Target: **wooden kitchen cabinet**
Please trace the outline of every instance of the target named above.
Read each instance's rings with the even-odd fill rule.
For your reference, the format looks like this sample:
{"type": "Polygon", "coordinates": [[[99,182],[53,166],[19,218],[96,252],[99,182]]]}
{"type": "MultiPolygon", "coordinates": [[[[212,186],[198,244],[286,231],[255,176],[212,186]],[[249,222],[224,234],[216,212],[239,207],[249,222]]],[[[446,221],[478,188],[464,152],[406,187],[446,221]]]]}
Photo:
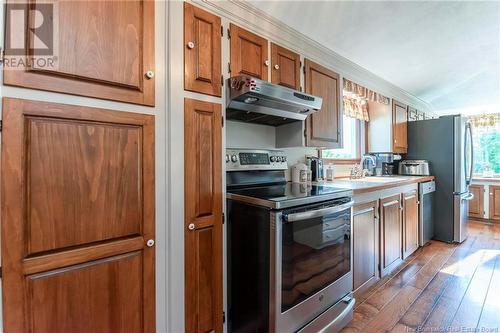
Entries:
{"type": "MultiPolygon", "coordinates": [[[[47,15],[42,19],[46,20],[49,27],[53,20],[58,19],[58,33],[55,37],[53,51],[43,49],[27,49],[21,50],[26,56],[41,57],[47,53],[51,61],[33,61],[30,67],[10,69],[4,65],[4,84],[11,85],[138,104],[154,106],[155,102],[154,16],[154,0],[130,1],[57,1],[57,15],[47,15]]],[[[26,20],[11,20],[10,16],[14,11],[7,10],[7,29],[6,36],[24,41],[24,31],[30,31],[37,23],[33,22],[35,15],[26,15],[26,20]]],[[[30,9],[34,10],[45,5],[43,1],[36,1],[29,2],[30,9]]],[[[23,6],[20,2],[9,0],[7,6],[16,6],[16,10],[23,6]]],[[[32,45],[33,41],[29,36],[36,36],[28,33],[25,45],[32,45]]]]}
{"type": "Polygon", "coordinates": [[[330,148],[340,148],[343,146],[342,137],[342,117],[340,105],[341,87],[341,83],[339,74],[305,58],[305,92],[323,98],[321,110],[308,116],[306,120],[306,128],[305,133],[307,146],[330,148]]]}
{"type": "Polygon", "coordinates": [[[7,333],[30,332],[40,333],[59,332],[155,332],[155,258],[154,117],[150,115],[52,103],[3,98],[3,111],[1,189],[3,330],[7,333]]]}
{"type": "Polygon", "coordinates": [[[402,209],[401,194],[380,199],[380,265],[381,277],[382,277],[388,274],[402,262],[402,209]]]}
{"type": "Polygon", "coordinates": [[[355,205],[353,209],[353,290],[358,291],[365,290],[375,283],[379,278],[379,272],[378,268],[379,260],[379,245],[378,200],[374,201],[355,205]]]}
{"type": "Polygon", "coordinates": [[[484,217],[484,196],[485,192],[484,185],[478,185],[474,184],[469,186],[469,192],[470,192],[474,195],[473,199],[469,201],[468,215],[469,217],[482,218],[484,217]]]}
{"type": "Polygon", "coordinates": [[[223,318],[222,288],[223,284],[222,265],[222,123],[221,105],[189,99],[185,99],[184,113],[185,117],[184,140],[185,164],[185,318],[186,332],[222,332],[223,318]]]}
{"type": "Polygon", "coordinates": [[[300,55],[276,44],[271,43],[271,82],[280,85],[296,90],[300,90],[300,69],[301,65],[300,60],[300,55]]]}
{"type": "Polygon", "coordinates": [[[242,74],[248,75],[265,81],[268,81],[268,67],[269,63],[268,52],[268,40],[244,29],[233,24],[230,24],[230,68],[231,76],[236,76],[242,74]]]}
{"type": "Polygon", "coordinates": [[[187,90],[221,97],[221,85],[222,81],[221,64],[221,18],[186,2],[184,4],[184,89],[187,90]]]}
{"type": "Polygon", "coordinates": [[[417,192],[418,191],[414,190],[403,194],[403,259],[407,258],[411,254],[418,248],[418,201],[417,192]]]}
{"type": "Polygon", "coordinates": [[[489,217],[490,219],[500,221],[500,186],[496,185],[490,185],[489,188],[489,217]]]}
{"type": "Polygon", "coordinates": [[[392,105],[392,109],[393,123],[392,127],[393,133],[393,152],[403,154],[407,153],[408,146],[407,139],[407,129],[408,115],[407,111],[408,107],[406,105],[399,102],[393,99],[392,105]]]}

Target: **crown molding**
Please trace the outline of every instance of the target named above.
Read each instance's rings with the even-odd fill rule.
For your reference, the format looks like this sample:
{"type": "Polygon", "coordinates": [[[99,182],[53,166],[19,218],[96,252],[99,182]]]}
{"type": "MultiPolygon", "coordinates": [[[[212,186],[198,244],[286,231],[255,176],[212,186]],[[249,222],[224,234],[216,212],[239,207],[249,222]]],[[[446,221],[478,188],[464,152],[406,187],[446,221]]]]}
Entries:
{"type": "Polygon", "coordinates": [[[433,111],[431,104],[415,96],[378,76],[305,35],[245,1],[231,0],[192,0],[191,2],[203,7],[216,14],[226,18],[232,22],[265,37],[271,41],[293,50],[313,61],[317,62],[338,72],[341,76],[346,78],[373,90],[423,111],[433,111]]]}

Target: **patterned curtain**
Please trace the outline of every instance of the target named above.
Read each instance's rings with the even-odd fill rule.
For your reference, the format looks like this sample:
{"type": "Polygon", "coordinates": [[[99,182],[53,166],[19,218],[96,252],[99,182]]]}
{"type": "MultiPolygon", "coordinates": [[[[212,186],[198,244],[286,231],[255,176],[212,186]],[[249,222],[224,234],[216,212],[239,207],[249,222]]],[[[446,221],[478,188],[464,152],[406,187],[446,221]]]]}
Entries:
{"type": "Polygon", "coordinates": [[[390,103],[390,99],[384,96],[344,78],[343,83],[343,97],[344,113],[346,116],[365,121],[369,121],[368,101],[389,105],[390,103]]]}
{"type": "Polygon", "coordinates": [[[469,122],[476,128],[496,128],[496,129],[500,128],[500,113],[495,113],[491,114],[487,114],[475,115],[469,117],[469,122]]]}
{"type": "Polygon", "coordinates": [[[355,98],[344,95],[343,98],[344,111],[344,115],[357,119],[369,122],[368,104],[366,100],[359,100],[355,98]]]}

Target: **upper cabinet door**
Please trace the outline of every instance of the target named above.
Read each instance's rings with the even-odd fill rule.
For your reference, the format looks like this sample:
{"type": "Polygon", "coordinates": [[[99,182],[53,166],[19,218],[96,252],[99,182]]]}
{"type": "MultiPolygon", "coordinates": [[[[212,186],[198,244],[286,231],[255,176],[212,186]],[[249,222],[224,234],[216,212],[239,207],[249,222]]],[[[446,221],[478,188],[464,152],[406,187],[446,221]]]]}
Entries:
{"type": "MultiPolygon", "coordinates": [[[[54,2],[52,15],[44,2],[37,0],[30,3],[31,9],[28,16],[27,5],[14,4],[13,0],[9,0],[7,12],[7,33],[8,37],[7,46],[14,46],[16,40],[24,40],[24,31],[31,31],[39,24],[38,19],[43,19],[45,23],[41,26],[54,31],[48,38],[53,41],[53,51],[48,52],[52,61],[34,61],[19,70],[4,68],[4,84],[78,95],[153,106],[155,102],[154,57],[154,0],[130,1],[60,1],[54,2]],[[26,20],[16,18],[19,13],[25,13],[26,20]],[[36,10],[44,14],[43,18],[33,14],[36,10]]],[[[19,52],[36,58],[48,55],[46,49],[26,47],[19,52]]],[[[39,35],[32,33],[27,35],[24,45],[39,45],[39,35]]],[[[7,57],[14,52],[6,50],[7,57]]]]}
{"type": "Polygon", "coordinates": [[[269,62],[268,57],[268,42],[266,39],[239,27],[231,23],[230,28],[230,56],[231,76],[236,76],[241,74],[245,74],[263,80],[268,80],[268,66],[269,62]]]}
{"type": "Polygon", "coordinates": [[[393,99],[393,152],[398,153],[407,153],[407,147],[408,149],[407,140],[407,123],[408,119],[407,110],[407,106],[393,99]]]}
{"type": "Polygon", "coordinates": [[[184,83],[185,90],[192,91],[221,97],[221,18],[188,3],[184,3],[184,83]]]}
{"type": "Polygon", "coordinates": [[[300,55],[278,45],[271,43],[271,57],[272,61],[271,78],[272,83],[284,86],[293,89],[300,90],[300,55]]]}
{"type": "Polygon", "coordinates": [[[308,116],[306,120],[306,146],[332,148],[340,148],[343,146],[342,137],[342,118],[340,106],[340,88],[341,86],[339,74],[334,72],[307,59],[305,61],[305,92],[323,98],[322,107],[319,111],[308,116]]]}

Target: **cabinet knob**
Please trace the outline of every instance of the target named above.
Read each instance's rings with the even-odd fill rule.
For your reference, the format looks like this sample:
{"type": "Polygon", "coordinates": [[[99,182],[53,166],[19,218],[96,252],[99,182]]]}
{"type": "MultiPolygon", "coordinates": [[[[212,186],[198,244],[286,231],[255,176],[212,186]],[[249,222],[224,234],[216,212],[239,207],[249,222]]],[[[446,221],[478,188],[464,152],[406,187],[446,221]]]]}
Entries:
{"type": "Polygon", "coordinates": [[[193,49],[195,46],[194,42],[190,41],[187,43],[187,47],[190,49],[193,49]]]}
{"type": "Polygon", "coordinates": [[[148,79],[150,79],[154,78],[155,75],[154,71],[150,70],[145,73],[145,77],[148,79]]]}
{"type": "Polygon", "coordinates": [[[277,71],[280,67],[278,64],[275,64],[274,67],[277,71]]]}
{"type": "Polygon", "coordinates": [[[190,223],[188,226],[188,229],[192,231],[193,230],[195,229],[195,224],[194,223],[190,223]]]}
{"type": "Polygon", "coordinates": [[[264,61],[265,66],[269,66],[269,60],[265,60],[265,63],[264,61]]]}
{"type": "Polygon", "coordinates": [[[148,239],[150,240],[147,240],[146,245],[149,247],[153,247],[155,243],[156,242],[152,239],[148,239]]]}

